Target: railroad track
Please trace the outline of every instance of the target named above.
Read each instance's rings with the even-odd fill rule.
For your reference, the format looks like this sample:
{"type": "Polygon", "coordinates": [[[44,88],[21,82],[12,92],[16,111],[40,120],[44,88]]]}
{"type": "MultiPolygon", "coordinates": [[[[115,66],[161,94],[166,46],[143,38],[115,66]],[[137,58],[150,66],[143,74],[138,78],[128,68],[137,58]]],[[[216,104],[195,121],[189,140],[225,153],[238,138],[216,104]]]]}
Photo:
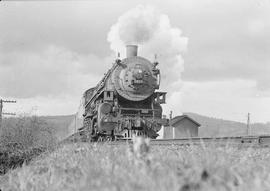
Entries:
{"type": "Polygon", "coordinates": [[[264,135],[262,136],[247,136],[227,137],[214,137],[216,138],[208,137],[195,137],[191,138],[171,139],[161,139],[151,140],[151,143],[157,145],[179,145],[198,144],[205,144],[209,143],[222,144],[227,144],[244,145],[251,146],[249,145],[256,146],[270,146],[270,135],[264,135]]]}
{"type": "MultiPolygon", "coordinates": [[[[235,145],[256,146],[270,146],[270,135],[263,135],[259,136],[239,136],[231,137],[233,136],[227,137],[214,137],[216,138],[210,137],[192,137],[176,139],[151,139],[150,142],[151,145],[193,145],[213,143],[221,145],[227,145],[225,144],[235,145]]],[[[98,142],[98,143],[114,145],[125,144],[132,144],[132,139],[119,139],[121,140],[112,141],[108,141],[98,142]]],[[[88,142],[87,140],[83,139],[82,139],[77,135],[69,138],[63,141],[64,142],[88,142]]]]}

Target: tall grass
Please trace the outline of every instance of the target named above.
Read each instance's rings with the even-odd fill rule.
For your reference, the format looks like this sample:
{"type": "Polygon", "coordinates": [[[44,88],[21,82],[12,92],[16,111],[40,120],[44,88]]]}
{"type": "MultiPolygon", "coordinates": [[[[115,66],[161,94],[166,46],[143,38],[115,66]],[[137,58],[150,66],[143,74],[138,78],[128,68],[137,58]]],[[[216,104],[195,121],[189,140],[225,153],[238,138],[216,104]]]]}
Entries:
{"type": "Polygon", "coordinates": [[[56,140],[52,126],[51,126],[44,121],[35,116],[30,117],[22,116],[23,117],[5,119],[3,122],[0,135],[0,175],[6,173],[9,169],[18,167],[32,160],[32,159],[48,149],[53,147],[56,143],[56,140]]]}
{"type": "Polygon", "coordinates": [[[242,148],[237,146],[227,145],[220,146],[215,144],[182,146],[172,145],[168,146],[156,145],[149,145],[147,141],[143,140],[138,140],[132,147],[129,145],[117,145],[84,143],[68,144],[63,145],[47,156],[42,156],[28,165],[10,172],[5,177],[6,181],[2,185],[3,190],[170,190],[174,191],[209,190],[270,190],[270,159],[269,148],[242,148]]]}
{"type": "Polygon", "coordinates": [[[0,132],[0,144],[3,145],[8,145],[12,144],[17,145],[24,148],[35,147],[46,147],[50,146],[55,143],[56,139],[53,126],[52,125],[47,123],[43,120],[36,116],[20,116],[22,117],[14,118],[8,118],[3,120],[2,128],[0,132]]]}

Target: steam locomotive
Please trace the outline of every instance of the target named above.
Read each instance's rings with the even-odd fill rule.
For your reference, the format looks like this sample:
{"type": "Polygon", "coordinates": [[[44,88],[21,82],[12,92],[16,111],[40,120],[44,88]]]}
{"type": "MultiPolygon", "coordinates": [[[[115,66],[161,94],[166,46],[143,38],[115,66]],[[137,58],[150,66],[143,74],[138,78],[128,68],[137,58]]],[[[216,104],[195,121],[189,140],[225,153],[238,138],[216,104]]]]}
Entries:
{"type": "Polygon", "coordinates": [[[79,131],[82,134],[86,134],[93,140],[106,139],[128,139],[135,135],[148,137],[154,139],[158,136],[157,132],[161,129],[162,125],[168,124],[168,119],[162,115],[162,109],[161,104],[165,104],[166,92],[157,92],[160,84],[160,72],[157,67],[158,63],[157,61],[151,62],[143,57],[137,56],[138,49],[138,45],[126,45],[126,58],[122,59],[116,59],[112,67],[104,76],[102,80],[98,83],[96,87],[91,88],[84,92],[82,100],[83,110],[83,124],[79,131]]]}

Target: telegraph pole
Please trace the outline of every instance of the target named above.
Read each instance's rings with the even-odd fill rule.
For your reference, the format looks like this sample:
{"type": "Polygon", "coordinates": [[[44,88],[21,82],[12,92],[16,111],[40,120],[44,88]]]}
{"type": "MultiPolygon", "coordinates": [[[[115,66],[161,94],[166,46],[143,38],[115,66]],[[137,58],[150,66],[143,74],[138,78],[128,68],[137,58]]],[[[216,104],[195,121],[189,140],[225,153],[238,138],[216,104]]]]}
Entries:
{"type": "Polygon", "coordinates": [[[9,113],[3,112],[3,103],[16,103],[16,101],[12,100],[6,100],[0,99],[0,130],[2,126],[2,116],[5,115],[17,115],[14,113],[9,113]]]}
{"type": "Polygon", "coordinates": [[[172,129],[172,138],[175,139],[175,127],[171,126],[172,114],[174,112],[170,111],[170,126],[172,129]]]}
{"type": "Polygon", "coordinates": [[[250,113],[248,113],[247,118],[247,135],[251,134],[250,133],[250,113]]]}

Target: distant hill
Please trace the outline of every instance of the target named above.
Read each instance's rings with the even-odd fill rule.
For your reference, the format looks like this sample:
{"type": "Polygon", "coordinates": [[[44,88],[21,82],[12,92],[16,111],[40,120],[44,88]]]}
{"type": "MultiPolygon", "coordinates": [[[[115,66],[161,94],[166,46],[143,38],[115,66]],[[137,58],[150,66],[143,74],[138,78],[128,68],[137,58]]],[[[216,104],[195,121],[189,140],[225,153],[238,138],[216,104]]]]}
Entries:
{"type": "MultiPolygon", "coordinates": [[[[188,115],[196,121],[200,123],[202,127],[199,127],[199,136],[207,137],[222,136],[229,136],[246,135],[246,124],[244,123],[209,117],[193,113],[183,113],[187,115],[188,115]]],[[[74,115],[65,115],[63,116],[40,116],[39,118],[45,121],[49,124],[52,125],[55,130],[56,136],[60,139],[64,137],[68,134],[69,134],[71,123],[74,122],[74,115]]],[[[270,123],[253,123],[255,124],[251,124],[251,134],[255,135],[259,135],[270,134],[270,123]]],[[[8,120],[8,117],[7,119],[4,120],[8,120]]]]}
{"type": "MultiPolygon", "coordinates": [[[[245,123],[238,122],[221,119],[210,117],[205,116],[193,113],[183,113],[187,115],[188,115],[196,121],[200,123],[202,127],[199,127],[199,136],[211,136],[209,137],[218,136],[229,136],[246,135],[247,127],[245,123]]],[[[250,126],[251,131],[251,135],[259,135],[270,134],[270,123],[252,123],[250,126]]]]}
{"type": "MultiPolygon", "coordinates": [[[[188,115],[196,121],[200,123],[202,125],[199,129],[199,136],[205,136],[209,137],[220,136],[229,136],[246,135],[246,124],[244,123],[233,121],[209,117],[194,113],[183,113],[188,115]]],[[[43,117],[47,122],[52,123],[57,127],[57,131],[59,135],[67,132],[69,126],[74,118],[74,115],[71,115],[67,116],[49,116],[43,117]]],[[[270,134],[270,123],[254,123],[252,124],[251,125],[251,134],[254,135],[259,135],[270,134]]]]}
{"type": "Polygon", "coordinates": [[[66,137],[67,134],[69,134],[69,127],[72,122],[74,118],[74,115],[64,115],[62,116],[40,116],[40,120],[41,119],[45,121],[49,124],[52,124],[55,129],[56,135],[57,137],[61,139],[62,137],[66,137]]]}
{"type": "MultiPolygon", "coordinates": [[[[69,134],[69,127],[72,122],[74,118],[74,115],[64,115],[62,116],[38,116],[38,119],[47,123],[46,127],[50,127],[50,128],[54,133],[56,138],[61,139],[64,137],[66,137],[67,134],[69,134]]],[[[26,119],[24,120],[29,120],[30,118],[30,116],[25,116],[25,117],[18,117],[3,118],[3,125],[7,127],[12,127],[17,126],[15,125],[21,122],[19,121],[23,119],[24,118],[26,119]]]]}

